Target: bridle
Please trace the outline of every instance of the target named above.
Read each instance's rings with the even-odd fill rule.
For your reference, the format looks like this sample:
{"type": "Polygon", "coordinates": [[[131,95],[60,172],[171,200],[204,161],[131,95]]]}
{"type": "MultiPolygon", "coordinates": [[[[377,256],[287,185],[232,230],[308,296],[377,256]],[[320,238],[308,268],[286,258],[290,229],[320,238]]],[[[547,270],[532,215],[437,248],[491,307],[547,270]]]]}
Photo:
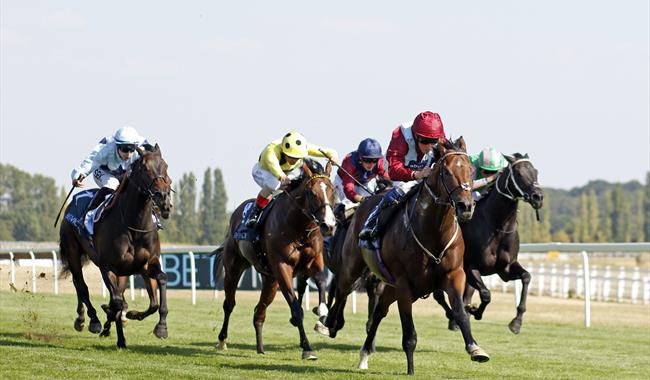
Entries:
{"type": "MultiPolygon", "coordinates": [[[[529,201],[531,199],[531,195],[523,191],[517,182],[515,175],[513,173],[513,167],[520,163],[527,162],[531,162],[531,160],[527,158],[521,158],[512,163],[508,164],[508,169],[503,190],[499,187],[499,181],[502,176],[499,177],[495,183],[495,187],[498,193],[510,200],[515,201],[522,199],[525,201],[529,201]],[[513,193],[510,188],[510,183],[513,184],[517,194],[513,193]]],[[[532,186],[537,186],[538,184],[536,181],[532,186]]]]}
{"type": "MultiPolygon", "coordinates": [[[[443,200],[442,197],[436,195],[428,184],[426,178],[423,182],[423,187],[427,190],[429,194],[433,199],[436,204],[448,205],[455,209],[456,203],[452,198],[453,194],[460,189],[460,191],[471,191],[471,186],[468,182],[464,182],[460,183],[455,187],[451,191],[449,188],[445,179],[445,170],[441,167],[439,171],[439,179],[443,186],[446,192],[446,200],[443,200]]],[[[466,152],[453,151],[447,153],[438,160],[438,165],[441,165],[448,156],[455,155],[461,155],[468,156],[466,152]]],[[[432,168],[435,164],[435,163],[431,165],[432,168]]]]}
{"type": "MultiPolygon", "coordinates": [[[[138,178],[146,177],[150,179],[149,184],[145,186],[135,179],[131,177],[135,170],[130,169],[126,177],[134,184],[138,192],[146,197],[147,201],[151,200],[155,212],[159,214],[160,207],[156,201],[156,192],[152,191],[157,180],[162,180],[165,184],[170,185],[167,181],[167,177],[162,175],[158,175],[152,178],[148,176],[139,176],[138,178]]],[[[129,226],[124,217],[124,213],[122,209],[120,209],[121,222],[131,231],[142,233],[148,233],[158,229],[155,225],[152,229],[146,230],[139,229],[129,226]]],[[[166,195],[169,196],[170,192],[172,192],[171,186],[169,186],[169,191],[166,192],[158,191],[162,196],[166,195]]],[[[142,170],[138,168],[138,172],[142,170]]],[[[142,162],[141,165],[145,165],[142,162]]]]}

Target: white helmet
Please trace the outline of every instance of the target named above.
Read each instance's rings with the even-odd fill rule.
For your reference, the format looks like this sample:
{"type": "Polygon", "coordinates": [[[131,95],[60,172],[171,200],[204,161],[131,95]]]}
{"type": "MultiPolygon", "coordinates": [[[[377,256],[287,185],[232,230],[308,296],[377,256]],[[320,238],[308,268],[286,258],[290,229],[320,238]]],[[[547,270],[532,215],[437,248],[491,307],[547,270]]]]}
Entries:
{"type": "Polygon", "coordinates": [[[116,131],[113,137],[117,145],[138,145],[142,143],[144,139],[133,127],[128,126],[124,126],[116,131]]]}

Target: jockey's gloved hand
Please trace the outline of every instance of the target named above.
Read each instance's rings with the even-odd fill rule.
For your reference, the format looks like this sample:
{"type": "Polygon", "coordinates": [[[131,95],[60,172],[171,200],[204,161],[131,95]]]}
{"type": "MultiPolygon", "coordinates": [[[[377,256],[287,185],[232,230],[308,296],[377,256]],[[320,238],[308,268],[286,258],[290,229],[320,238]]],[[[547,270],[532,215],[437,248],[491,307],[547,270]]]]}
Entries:
{"type": "Polygon", "coordinates": [[[72,183],[73,186],[76,187],[83,187],[83,183],[82,183],[85,178],[85,177],[82,173],[78,178],[73,180],[72,183]]]}

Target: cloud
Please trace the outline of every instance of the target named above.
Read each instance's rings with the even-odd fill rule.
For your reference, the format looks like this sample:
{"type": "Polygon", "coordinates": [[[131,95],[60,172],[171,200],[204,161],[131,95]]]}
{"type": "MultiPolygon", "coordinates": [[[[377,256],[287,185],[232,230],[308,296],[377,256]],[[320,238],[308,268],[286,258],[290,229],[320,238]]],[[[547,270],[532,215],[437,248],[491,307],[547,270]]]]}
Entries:
{"type": "Polygon", "coordinates": [[[199,42],[199,48],[206,50],[215,50],[221,52],[230,53],[252,51],[260,49],[261,45],[258,41],[246,38],[235,38],[229,39],[222,37],[215,37],[215,38],[203,40],[199,42]]]}
{"type": "Polygon", "coordinates": [[[322,18],[320,24],[322,29],[340,32],[355,32],[378,33],[386,33],[395,30],[395,25],[385,19],[369,17],[370,18],[322,18]]]}
{"type": "Polygon", "coordinates": [[[27,44],[28,40],[26,36],[15,31],[3,28],[0,28],[0,47],[5,48],[19,47],[27,44]]]}
{"type": "Polygon", "coordinates": [[[154,61],[141,57],[127,57],[124,67],[123,73],[127,75],[136,77],[159,78],[164,78],[175,77],[182,73],[182,66],[175,62],[160,60],[154,61]]]}
{"type": "Polygon", "coordinates": [[[84,30],[88,25],[88,21],[82,14],[72,9],[67,8],[65,9],[57,10],[47,15],[43,18],[43,23],[48,26],[53,28],[67,30],[84,30]]]}

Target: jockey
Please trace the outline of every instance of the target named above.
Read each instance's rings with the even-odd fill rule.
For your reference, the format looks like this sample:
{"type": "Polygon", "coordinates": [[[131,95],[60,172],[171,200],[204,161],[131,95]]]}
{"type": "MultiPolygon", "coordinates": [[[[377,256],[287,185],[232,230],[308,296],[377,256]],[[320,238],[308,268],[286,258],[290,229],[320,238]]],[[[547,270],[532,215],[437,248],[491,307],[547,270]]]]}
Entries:
{"type": "Polygon", "coordinates": [[[306,138],[301,134],[293,131],[288,133],[280,140],[276,140],[267,145],[260,155],[259,160],[252,169],[253,180],[262,188],[257,197],[253,208],[245,224],[249,228],[254,228],[257,224],[262,209],[267,205],[275,191],[290,184],[292,180],[298,178],[302,173],[303,159],[308,156],[319,157],[326,157],[335,162],[338,156],[336,151],[307,143],[306,138]]]}
{"type": "Polygon", "coordinates": [[[344,204],[346,209],[353,207],[367,197],[373,195],[377,187],[377,177],[389,180],[384,164],[384,160],[381,146],[377,140],[367,138],[360,142],[356,151],[349,153],[343,160],[334,182],[339,200],[344,204]],[[363,185],[373,193],[369,194],[367,190],[358,184],[359,183],[363,185]]]}
{"type": "Polygon", "coordinates": [[[405,123],[399,126],[393,131],[391,140],[386,155],[389,166],[388,172],[394,186],[392,190],[385,194],[381,201],[373,210],[366,221],[363,229],[358,237],[363,240],[371,240],[378,237],[377,222],[380,212],[384,209],[398,204],[407,192],[421,180],[429,175],[431,171],[431,164],[435,159],[435,147],[439,140],[446,140],[442,122],[439,114],[427,111],[418,114],[412,123],[405,123]]]}
{"type": "Polygon", "coordinates": [[[494,182],[500,173],[508,164],[503,155],[493,147],[488,147],[483,149],[480,153],[470,156],[470,163],[474,166],[473,175],[473,179],[472,194],[475,201],[479,200],[487,194],[491,189],[494,182]]]}
{"type": "Polygon", "coordinates": [[[116,131],[112,136],[104,137],[95,147],[91,152],[71,174],[73,187],[83,187],[83,181],[91,172],[97,185],[100,189],[95,195],[87,210],[95,209],[104,200],[106,196],[114,192],[119,185],[120,179],[126,172],[129,168],[139,157],[136,147],[145,147],[150,146],[146,139],[140,135],[133,127],[125,126],[116,131]]]}

